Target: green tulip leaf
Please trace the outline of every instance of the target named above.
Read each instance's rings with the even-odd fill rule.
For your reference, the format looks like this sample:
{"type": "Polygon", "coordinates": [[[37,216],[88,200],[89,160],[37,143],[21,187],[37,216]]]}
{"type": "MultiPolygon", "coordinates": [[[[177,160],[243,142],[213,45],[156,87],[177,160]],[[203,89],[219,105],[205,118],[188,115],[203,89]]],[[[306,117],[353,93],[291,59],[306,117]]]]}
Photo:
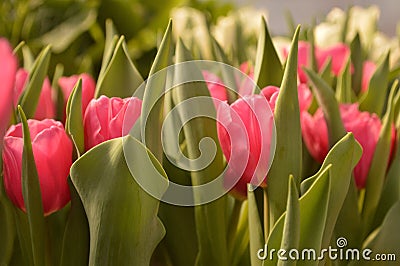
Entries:
{"type": "Polygon", "coordinates": [[[322,247],[326,248],[330,243],[335,225],[344,202],[347,196],[350,184],[351,184],[352,173],[353,169],[361,157],[362,151],[361,147],[355,139],[352,133],[347,133],[329,152],[324,161],[318,173],[313,176],[306,179],[301,183],[301,193],[304,194],[316,180],[322,170],[331,165],[330,173],[331,179],[331,190],[328,207],[327,220],[325,227],[322,247]]]}
{"type": "Polygon", "coordinates": [[[389,53],[387,53],[380,62],[377,67],[369,83],[368,89],[364,96],[360,101],[360,110],[367,111],[371,113],[375,113],[381,117],[383,112],[388,90],[389,88],[388,84],[389,66],[389,53]]]}
{"type": "Polygon", "coordinates": [[[392,86],[388,101],[388,107],[382,122],[382,126],[377,144],[374,153],[370,168],[368,173],[365,190],[365,196],[362,211],[362,216],[364,224],[364,233],[368,234],[375,228],[371,228],[373,224],[373,220],[375,216],[384,184],[390,155],[392,134],[392,128],[394,117],[394,95],[398,85],[396,81],[392,86]]]}
{"type": "Polygon", "coordinates": [[[276,134],[277,138],[274,158],[268,176],[268,185],[267,187],[270,213],[270,226],[272,227],[275,222],[285,210],[287,202],[289,175],[293,175],[298,187],[300,182],[302,159],[302,140],[300,122],[300,115],[298,98],[297,77],[298,35],[299,37],[300,27],[298,27],[293,38],[291,49],[289,53],[285,71],[276,104],[274,116],[275,118],[276,134]]]}
{"type": "Polygon", "coordinates": [[[395,233],[398,228],[400,221],[400,201],[397,201],[390,209],[387,213],[380,227],[370,234],[364,244],[363,249],[369,249],[373,252],[370,255],[371,260],[367,260],[353,261],[352,265],[375,265],[379,264],[375,261],[375,254],[384,254],[387,259],[386,261],[382,262],[385,265],[398,265],[398,262],[396,262],[400,256],[400,235],[395,233]]]}
{"type": "MultiPolygon", "coordinates": [[[[232,266],[239,265],[241,261],[246,255],[246,251],[249,252],[249,228],[248,201],[244,201],[241,205],[240,210],[239,217],[234,235],[234,238],[231,239],[233,243],[229,242],[228,244],[231,247],[229,251],[232,266]]],[[[247,263],[251,262],[249,260],[247,263]]]]}
{"type": "Polygon", "coordinates": [[[109,97],[117,97],[124,98],[132,96],[138,87],[143,83],[143,79],[131,60],[127,51],[125,40],[123,36],[121,36],[116,45],[112,56],[107,66],[104,71],[103,75],[99,76],[96,88],[95,97],[96,99],[102,95],[109,97]]]}
{"type": "Polygon", "coordinates": [[[329,139],[330,147],[331,147],[344,136],[346,132],[342,122],[338,104],[333,89],[320,77],[313,71],[304,67],[303,71],[304,70],[313,85],[314,93],[319,104],[324,114],[325,119],[327,123],[329,139]]]}
{"type": "MultiPolygon", "coordinates": [[[[293,177],[294,176],[290,176],[289,182],[287,206],[286,211],[281,244],[280,248],[285,250],[298,249],[299,245],[300,235],[300,218],[299,195],[296,184],[293,177]]],[[[283,266],[296,265],[295,261],[291,260],[279,260],[278,265],[283,266]]]]}
{"type": "MultiPolygon", "coordinates": [[[[258,41],[256,59],[254,71],[254,80],[257,85],[261,89],[269,85],[280,86],[281,84],[283,73],[283,69],[278,55],[271,38],[266,21],[264,17],[262,17],[261,25],[261,29],[258,41]]],[[[297,63],[297,56],[296,61],[297,63]]]]}
{"type": "MultiPolygon", "coordinates": [[[[273,249],[277,250],[281,247],[285,247],[284,240],[290,238],[294,238],[290,241],[297,242],[300,255],[303,249],[315,249],[317,257],[322,247],[323,237],[328,215],[328,205],[331,194],[332,196],[331,185],[332,180],[331,176],[330,165],[321,169],[315,177],[315,181],[303,196],[299,199],[290,199],[298,201],[297,214],[297,220],[292,220],[296,217],[286,218],[290,214],[287,210],[279,219],[272,230],[267,242],[268,252],[265,260],[263,265],[267,266],[272,265],[286,264],[293,265],[296,261],[291,260],[288,253],[290,249],[284,249],[287,251],[284,256],[289,259],[285,261],[281,260],[278,263],[278,258],[276,253],[271,257],[270,251],[273,249]],[[298,232],[293,232],[294,236],[285,231],[287,222],[298,223],[295,227],[298,232]]],[[[318,265],[318,261],[310,259],[308,260],[298,260],[296,265],[318,265]]]]}
{"type": "Polygon", "coordinates": [[[41,192],[39,183],[39,179],[33,154],[32,146],[29,129],[25,115],[21,107],[18,105],[18,110],[23,128],[23,133],[24,145],[22,159],[22,192],[28,219],[30,239],[31,241],[30,246],[32,250],[33,258],[32,265],[37,266],[42,266],[45,262],[45,227],[44,214],[43,210],[41,192]]]}
{"type": "Polygon", "coordinates": [[[38,104],[40,95],[42,88],[43,83],[47,74],[51,54],[50,50],[50,46],[48,46],[42,50],[42,51],[36,59],[32,68],[29,74],[29,79],[22,95],[19,101],[19,103],[24,111],[26,116],[31,119],[34,115],[38,104]]]}
{"type": "Polygon", "coordinates": [[[168,71],[161,71],[168,67],[172,62],[172,21],[170,21],[160,45],[149,74],[149,78],[146,83],[143,100],[143,105],[140,119],[141,125],[146,127],[145,130],[152,133],[145,134],[147,148],[148,147],[160,162],[162,160],[162,154],[161,131],[162,124],[160,122],[163,118],[163,110],[164,106],[163,95],[165,90],[168,71]]]}
{"type": "Polygon", "coordinates": [[[82,112],[82,79],[79,79],[74,88],[68,100],[67,107],[67,115],[66,130],[72,139],[76,149],[78,157],[83,154],[85,150],[84,141],[83,117],[82,112]]]}
{"type": "Polygon", "coordinates": [[[105,71],[106,71],[108,65],[111,60],[113,53],[118,41],[118,34],[112,21],[113,20],[107,19],[105,25],[106,23],[106,34],[104,50],[101,67],[99,75],[99,78],[103,76],[105,71]]]}
{"type": "Polygon", "coordinates": [[[332,74],[332,59],[330,56],[324,63],[322,66],[320,71],[319,72],[319,76],[328,84],[332,84],[333,82],[334,77],[332,74]]]}
{"type": "Polygon", "coordinates": [[[363,60],[362,47],[359,33],[357,33],[350,44],[351,56],[351,63],[352,63],[354,67],[354,71],[352,75],[352,87],[356,95],[358,95],[361,89],[362,79],[363,60]]]}
{"type": "Polygon", "coordinates": [[[262,265],[262,261],[258,258],[257,254],[260,249],[264,248],[265,241],[262,227],[260,219],[258,210],[257,203],[252,185],[248,184],[248,189],[247,193],[248,199],[248,220],[249,226],[248,224],[249,235],[250,255],[251,265],[253,266],[262,265]]]}
{"type": "Polygon", "coordinates": [[[0,265],[8,265],[12,255],[16,232],[14,221],[12,203],[8,199],[6,195],[4,190],[3,179],[3,175],[0,175],[0,221],[2,221],[0,225],[0,234],[2,238],[0,242],[0,265]]]}
{"type": "Polygon", "coordinates": [[[69,177],[68,181],[71,197],[71,203],[69,212],[64,232],[63,239],[62,250],[60,262],[60,266],[67,266],[71,265],[78,266],[84,266],[88,265],[89,259],[89,250],[90,240],[88,220],[87,219],[83,204],[75,188],[72,183],[71,179],[69,177]]]}
{"type": "Polygon", "coordinates": [[[161,167],[149,150],[138,141],[129,136],[104,142],[93,148],[78,159],[71,167],[71,179],[82,201],[88,220],[90,235],[90,248],[89,265],[149,265],[151,257],[157,245],[165,235],[165,230],[157,216],[159,201],[148,194],[136,182],[137,178],[149,177],[156,174],[166,176],[161,167]],[[125,161],[124,152],[127,148],[134,158],[135,175],[143,175],[133,177],[125,161]]]}
{"type": "MultiPolygon", "coordinates": [[[[385,216],[389,210],[396,202],[400,200],[400,145],[397,145],[397,149],[395,153],[394,157],[386,177],[384,186],[382,191],[377,210],[375,217],[374,227],[379,226],[382,222],[385,216]]],[[[396,144],[400,140],[398,135],[396,144]]]]}
{"type": "MultiPolygon", "coordinates": [[[[195,206],[195,217],[199,251],[196,263],[196,265],[228,265],[228,255],[226,239],[226,226],[227,224],[225,215],[226,205],[226,195],[214,201],[201,205],[195,206]]],[[[212,181],[223,171],[224,165],[222,150],[219,145],[205,145],[201,156],[198,144],[204,138],[212,139],[214,143],[218,143],[216,124],[214,120],[208,119],[203,117],[199,117],[183,125],[183,132],[187,147],[187,154],[190,159],[195,159],[191,165],[197,169],[202,169],[197,171],[191,171],[192,186],[198,186],[212,181]],[[211,154],[215,154],[213,160],[205,167],[198,165],[203,165],[205,160],[204,154],[207,156],[211,154]]],[[[207,113],[212,117],[216,117],[214,105],[205,82],[200,82],[182,83],[190,74],[191,80],[203,81],[203,76],[199,68],[194,64],[185,64],[185,67],[178,67],[174,72],[174,84],[180,84],[172,91],[172,95],[175,105],[177,105],[187,100],[194,100],[193,105],[182,104],[177,110],[179,118],[183,121],[187,121],[187,117],[194,117],[194,115],[207,113]]],[[[180,39],[177,41],[176,54],[176,62],[177,64],[192,60],[191,55],[180,39]]],[[[195,205],[202,201],[204,196],[202,191],[194,190],[193,196],[195,205]]],[[[223,185],[221,184],[215,191],[208,191],[213,194],[223,192],[223,185]]]]}
{"type": "Polygon", "coordinates": [[[64,96],[62,91],[59,85],[58,84],[58,80],[63,76],[64,70],[64,66],[61,64],[57,64],[55,68],[52,83],[51,85],[52,89],[56,91],[57,98],[56,99],[56,119],[61,121],[65,118],[63,116],[65,115],[64,110],[64,96]]]}
{"type": "Polygon", "coordinates": [[[352,101],[352,95],[353,91],[351,85],[351,66],[350,57],[348,57],[346,61],[346,63],[345,67],[339,75],[337,82],[336,93],[336,97],[339,102],[344,103],[351,103],[352,101]]]}
{"type": "Polygon", "coordinates": [[[21,48],[23,56],[24,68],[24,69],[29,70],[31,70],[34,65],[34,58],[30,49],[27,45],[23,45],[21,48]]]}

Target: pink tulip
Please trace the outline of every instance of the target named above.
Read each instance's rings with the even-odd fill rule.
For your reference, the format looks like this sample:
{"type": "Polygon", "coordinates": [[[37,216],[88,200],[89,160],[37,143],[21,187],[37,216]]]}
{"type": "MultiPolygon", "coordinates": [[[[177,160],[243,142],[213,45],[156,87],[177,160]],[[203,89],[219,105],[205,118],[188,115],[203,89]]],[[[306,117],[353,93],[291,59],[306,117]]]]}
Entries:
{"type": "MultiPolygon", "coordinates": [[[[69,201],[70,197],[67,179],[72,161],[72,143],[64,130],[63,126],[60,122],[50,119],[46,119],[41,121],[35,120],[28,120],[34,158],[38,174],[42,199],[44,214],[48,215],[64,207],[69,201]]],[[[21,184],[23,141],[22,125],[18,124],[10,127],[4,138],[4,149],[2,154],[4,169],[3,168],[5,190],[8,196],[15,206],[25,211],[25,206],[22,193],[22,184],[21,184]]]]}
{"type": "MultiPolygon", "coordinates": [[[[58,81],[58,83],[63,93],[64,99],[64,111],[69,97],[74,87],[80,78],[82,78],[82,115],[84,115],[86,109],[90,101],[93,99],[95,91],[95,86],[96,86],[95,82],[91,76],[85,73],[84,73],[80,75],[75,75],[68,77],[61,77],[58,81]]],[[[64,116],[65,118],[65,113],[64,116]]]]}
{"type": "MultiPolygon", "coordinates": [[[[299,106],[300,112],[307,111],[309,107],[311,104],[312,98],[312,94],[310,90],[306,84],[299,84],[298,87],[298,94],[299,106]]],[[[261,94],[264,95],[269,103],[270,107],[274,112],[275,108],[276,102],[279,92],[279,87],[273,86],[268,86],[263,89],[262,88],[261,94]]]]}
{"type": "Polygon", "coordinates": [[[140,116],[142,101],[135,97],[127,98],[123,99],[114,97],[112,99],[105,96],[101,96],[100,98],[92,100],[87,107],[84,117],[85,145],[86,150],[87,150],[107,140],[120,137],[126,135],[140,116]]]}
{"type": "Polygon", "coordinates": [[[273,115],[265,98],[260,95],[243,96],[230,106],[224,102],[220,104],[217,113],[217,122],[218,136],[222,150],[228,162],[228,168],[225,174],[224,179],[225,186],[232,189],[233,194],[239,198],[245,198],[247,194],[247,183],[264,186],[266,185],[266,179],[270,158],[271,142],[274,132],[274,126],[273,115]]]}
{"type": "Polygon", "coordinates": [[[220,101],[227,101],[228,99],[226,89],[221,79],[216,75],[210,72],[206,71],[202,71],[205,80],[210,93],[211,97],[219,100],[220,101]]]}
{"type": "MultiPolygon", "coordinates": [[[[0,100],[0,139],[2,140],[5,132],[9,124],[11,118],[11,114],[13,109],[12,102],[9,100],[12,99],[15,77],[17,69],[17,60],[13,54],[12,48],[7,40],[0,38],[0,91],[1,95],[0,100]]],[[[0,149],[1,151],[2,143],[0,140],[0,149]]]]}
{"type": "MultiPolygon", "coordinates": [[[[315,47],[315,54],[318,71],[322,68],[330,57],[332,61],[332,73],[337,76],[338,76],[344,67],[345,67],[346,61],[350,54],[350,50],[348,46],[344,44],[340,43],[331,47],[323,48],[315,47]]],[[[307,83],[307,77],[302,68],[303,66],[310,67],[311,65],[309,61],[310,44],[301,40],[298,44],[298,74],[300,83],[307,83]]],[[[289,47],[285,47],[283,51],[284,57],[288,57],[289,47]]]]}
{"type": "MultiPolygon", "coordinates": [[[[34,118],[38,120],[42,120],[48,118],[55,118],[55,106],[53,100],[54,96],[55,98],[54,92],[51,87],[49,79],[46,77],[43,84],[37,107],[34,118]]],[[[20,68],[17,72],[15,78],[15,89],[13,101],[15,107],[18,103],[18,101],[21,96],[24,89],[28,80],[29,73],[24,69],[20,68]]]]}
{"type": "MultiPolygon", "coordinates": [[[[379,137],[381,126],[381,121],[375,114],[371,114],[367,112],[360,112],[358,108],[358,104],[341,104],[340,107],[341,118],[347,132],[352,132],[357,141],[360,143],[363,149],[363,153],[361,158],[354,170],[354,175],[357,187],[361,188],[365,187],[367,177],[371,163],[379,137]]],[[[302,131],[304,141],[310,153],[315,160],[321,163],[324,159],[328,152],[328,134],[326,122],[322,110],[319,108],[313,116],[306,112],[302,113],[302,131]]]]}
{"type": "Polygon", "coordinates": [[[252,65],[248,62],[245,62],[240,65],[239,70],[244,73],[240,76],[236,82],[238,86],[239,95],[243,96],[252,94],[255,85],[256,85],[253,80],[254,80],[254,69],[252,65]],[[245,75],[249,76],[247,77],[243,76],[245,75]]]}
{"type": "Polygon", "coordinates": [[[376,64],[371,61],[366,61],[363,63],[362,78],[361,91],[365,93],[368,89],[370,80],[374,73],[376,69],[376,64]]]}

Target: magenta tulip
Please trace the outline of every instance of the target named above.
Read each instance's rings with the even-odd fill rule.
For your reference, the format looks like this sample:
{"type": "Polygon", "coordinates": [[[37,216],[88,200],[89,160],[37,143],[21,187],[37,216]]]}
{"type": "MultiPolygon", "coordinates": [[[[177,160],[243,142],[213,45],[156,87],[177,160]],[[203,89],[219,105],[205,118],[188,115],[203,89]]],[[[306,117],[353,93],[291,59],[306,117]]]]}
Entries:
{"type": "MultiPolygon", "coordinates": [[[[49,79],[46,77],[43,83],[42,87],[41,92],[35,113],[34,118],[38,120],[42,120],[48,118],[54,118],[56,112],[54,103],[53,98],[55,98],[54,92],[51,87],[49,79]]],[[[15,79],[15,90],[14,97],[13,102],[15,107],[18,103],[19,98],[20,98],[28,80],[29,73],[24,69],[20,68],[17,72],[15,79]]]]}
{"type": "MultiPolygon", "coordinates": [[[[299,106],[300,112],[307,111],[312,101],[312,94],[310,90],[306,84],[299,84],[298,87],[298,94],[299,106]]],[[[273,112],[275,109],[276,101],[278,97],[280,88],[275,86],[268,86],[264,88],[263,88],[261,92],[261,93],[267,100],[273,112]]]]}
{"type": "Polygon", "coordinates": [[[274,124],[273,115],[265,98],[260,95],[243,96],[230,106],[224,102],[220,104],[217,113],[217,122],[218,136],[222,150],[228,162],[228,168],[224,177],[224,182],[227,188],[232,188],[231,192],[238,198],[245,198],[247,194],[247,183],[264,186],[266,185],[266,180],[270,159],[271,142],[274,132],[274,124]]]}
{"type": "MultiPolygon", "coordinates": [[[[319,71],[330,57],[332,61],[332,73],[336,76],[338,76],[344,67],[346,63],[346,61],[350,54],[350,50],[348,46],[341,43],[335,45],[327,48],[323,48],[315,47],[315,57],[318,69],[319,71]]],[[[310,44],[301,40],[298,44],[298,74],[300,83],[307,83],[307,77],[302,68],[303,66],[310,67],[309,56],[310,48],[310,44]]],[[[289,47],[285,47],[283,51],[283,55],[287,58],[289,51],[289,47]]]]}
{"type": "Polygon", "coordinates": [[[202,71],[202,73],[206,82],[209,91],[212,98],[218,99],[220,101],[227,101],[228,98],[226,89],[221,79],[216,75],[210,72],[206,71],[202,71]]]}
{"type": "Polygon", "coordinates": [[[87,107],[85,112],[84,119],[85,143],[85,148],[87,150],[107,140],[120,137],[127,134],[126,130],[131,128],[139,117],[141,112],[142,101],[135,97],[127,98],[123,99],[114,97],[112,99],[105,96],[101,96],[100,98],[92,100],[87,107]]]}
{"type": "Polygon", "coordinates": [[[374,73],[376,69],[376,64],[371,61],[366,61],[363,63],[362,76],[361,92],[366,92],[368,89],[370,80],[374,73]]]}
{"type": "MultiPolygon", "coordinates": [[[[381,121],[377,115],[359,111],[357,104],[341,104],[340,109],[341,117],[346,131],[351,132],[363,148],[363,153],[359,162],[354,169],[354,175],[357,187],[361,188],[365,187],[366,181],[375,150],[378,141],[381,128],[381,121]]],[[[302,113],[302,131],[304,141],[310,153],[315,160],[321,163],[324,159],[327,153],[329,148],[327,127],[322,110],[319,108],[313,116],[306,112],[302,113]]]]}
{"type": "MultiPolygon", "coordinates": [[[[71,141],[65,132],[63,126],[60,122],[50,119],[46,119],[41,121],[35,120],[28,120],[34,158],[38,174],[42,199],[44,214],[48,215],[62,208],[69,202],[70,198],[69,190],[67,180],[72,162],[72,155],[73,147],[71,141]]],[[[6,193],[15,206],[25,211],[25,206],[22,193],[22,184],[21,184],[23,141],[22,125],[18,124],[10,127],[4,138],[3,163],[4,185],[6,193]]]]}
{"type": "MultiPolygon", "coordinates": [[[[13,109],[12,101],[9,100],[12,99],[14,86],[15,76],[17,69],[17,60],[13,54],[12,48],[7,40],[0,38],[0,91],[1,95],[0,100],[0,139],[2,140],[5,132],[9,124],[11,118],[11,114],[13,109]]],[[[2,146],[1,140],[0,142],[0,151],[2,146]]]]}
{"type": "MultiPolygon", "coordinates": [[[[64,100],[64,111],[65,111],[65,107],[72,91],[74,87],[80,78],[82,79],[82,115],[84,115],[87,107],[90,101],[93,99],[95,91],[95,86],[96,86],[95,82],[91,76],[85,73],[82,73],[84,74],[69,76],[71,77],[61,77],[58,81],[58,83],[60,87],[63,94],[64,100]]],[[[64,119],[65,117],[65,113],[64,114],[64,119]]]]}

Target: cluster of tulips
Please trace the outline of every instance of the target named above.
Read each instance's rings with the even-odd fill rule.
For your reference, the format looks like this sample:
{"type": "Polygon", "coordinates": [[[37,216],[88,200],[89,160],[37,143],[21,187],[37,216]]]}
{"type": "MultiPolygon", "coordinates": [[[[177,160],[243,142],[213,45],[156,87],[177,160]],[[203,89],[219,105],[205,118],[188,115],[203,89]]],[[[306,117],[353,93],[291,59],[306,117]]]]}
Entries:
{"type": "MultiPolygon", "coordinates": [[[[260,258],[260,249],[313,249],[318,252],[336,244],[336,238],[345,237],[347,248],[368,248],[377,253],[400,255],[399,236],[391,232],[400,221],[400,151],[399,147],[400,105],[398,46],[388,46],[380,55],[368,56],[374,45],[354,19],[367,15],[373,11],[354,9],[301,34],[300,27],[294,30],[292,41],[272,38],[264,18],[257,33],[257,52],[248,37],[235,44],[225,43],[222,32],[217,39],[206,30],[208,42],[196,42],[197,34],[173,37],[173,19],[159,45],[147,82],[145,83],[127,53],[124,38],[118,36],[112,23],[108,21],[103,63],[96,82],[88,72],[66,77],[57,67],[50,82],[48,75],[50,49],[45,47],[35,60],[25,43],[13,48],[5,38],[0,38],[0,131],[2,159],[2,176],[0,202],[0,232],[5,232],[0,247],[0,264],[53,265],[286,265],[344,265],[350,263],[366,265],[366,261],[331,261],[327,256],[320,260],[284,260],[278,257],[260,258]],[[196,187],[210,182],[222,173],[223,180],[218,197],[201,205],[204,195],[193,190],[194,204],[169,204],[162,195],[171,195],[168,182],[196,187]],[[175,68],[172,75],[159,73],[162,69],[194,59],[211,59],[236,66],[245,79],[226,69],[175,68]],[[212,151],[201,146],[202,138],[211,138],[214,142],[213,158],[208,165],[199,168],[195,159],[212,151]],[[170,143],[176,143],[184,156],[192,160],[191,168],[184,169],[171,157],[170,143]],[[168,181],[164,188],[151,183],[160,194],[155,196],[139,180],[150,180],[158,174],[168,181]],[[177,137],[168,131],[167,118],[175,110],[176,120],[185,121],[177,137]],[[182,75],[199,76],[201,85],[170,83],[182,75]],[[321,40],[321,27],[340,28],[325,46],[321,40]],[[196,111],[215,113],[214,120],[196,118],[196,111]],[[193,101],[190,107],[179,107],[182,102],[206,96],[209,102],[193,101]],[[186,119],[193,111],[195,120],[186,119]],[[163,138],[169,143],[165,148],[163,138]]],[[[190,14],[179,22],[192,26],[191,31],[204,28],[199,21],[186,22],[193,10],[182,11],[190,14]]],[[[245,24],[234,29],[238,37],[245,24]]]]}

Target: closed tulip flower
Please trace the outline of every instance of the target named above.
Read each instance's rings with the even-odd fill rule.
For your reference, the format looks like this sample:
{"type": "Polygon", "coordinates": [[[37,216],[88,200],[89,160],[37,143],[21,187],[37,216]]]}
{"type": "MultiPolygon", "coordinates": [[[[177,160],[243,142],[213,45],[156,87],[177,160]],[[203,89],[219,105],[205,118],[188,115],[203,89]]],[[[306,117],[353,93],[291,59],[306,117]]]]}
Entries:
{"type": "Polygon", "coordinates": [[[232,188],[233,195],[242,199],[246,197],[247,193],[247,183],[264,186],[266,185],[266,180],[269,164],[271,157],[272,140],[274,135],[274,124],[273,115],[265,98],[261,95],[253,95],[240,98],[231,105],[224,103],[220,103],[217,113],[217,122],[218,136],[222,150],[228,162],[228,168],[224,177],[224,182],[227,188],[232,188]]]}
{"type": "MultiPolygon", "coordinates": [[[[10,121],[10,117],[13,109],[12,102],[9,100],[12,98],[14,86],[15,76],[17,69],[17,60],[14,55],[11,47],[7,40],[0,38],[0,91],[1,95],[0,100],[0,139],[2,139],[10,121]]],[[[0,150],[2,145],[0,141],[0,150]]]]}
{"type": "Polygon", "coordinates": [[[366,61],[363,63],[362,76],[361,92],[365,92],[368,90],[369,84],[370,81],[376,69],[376,64],[371,61],[366,61]]]}
{"type": "Polygon", "coordinates": [[[86,150],[87,150],[107,140],[123,136],[123,130],[131,128],[139,117],[141,112],[142,101],[135,97],[127,98],[123,99],[115,97],[109,98],[105,96],[100,97],[91,101],[86,109],[84,117],[85,145],[86,150]]]}
{"type": "MultiPolygon", "coordinates": [[[[350,50],[348,46],[339,42],[338,44],[325,48],[315,47],[315,57],[318,69],[319,70],[322,68],[330,57],[332,61],[332,73],[336,76],[338,76],[345,65],[346,61],[350,54],[350,50]]],[[[309,67],[310,65],[309,59],[310,45],[308,42],[300,41],[298,45],[298,72],[300,83],[307,83],[307,77],[302,68],[304,66],[309,67]]],[[[287,57],[289,50],[289,46],[283,50],[284,57],[287,57]]]]}
{"type": "MultiPolygon", "coordinates": [[[[377,143],[382,125],[379,117],[374,114],[359,111],[357,104],[341,104],[340,109],[341,117],[346,131],[351,132],[363,148],[363,153],[361,158],[354,170],[354,175],[357,187],[360,188],[364,188],[377,143]]],[[[315,160],[321,163],[324,159],[328,152],[329,146],[327,125],[322,110],[319,108],[313,116],[306,112],[302,114],[302,131],[304,141],[310,153],[315,160]]]]}
{"type": "Polygon", "coordinates": [[[85,73],[82,73],[84,74],[69,76],[71,77],[61,77],[58,81],[58,83],[63,93],[64,99],[64,108],[66,105],[69,97],[74,87],[80,78],[82,79],[82,114],[84,115],[86,109],[90,101],[93,99],[95,91],[95,86],[96,86],[95,82],[91,76],[85,73]]]}
{"type": "Polygon", "coordinates": [[[212,97],[221,101],[227,101],[227,92],[225,86],[224,86],[222,81],[219,77],[212,73],[207,71],[202,71],[203,77],[204,75],[204,80],[205,80],[211,96],[212,97]]]}
{"type": "MultiPolygon", "coordinates": [[[[37,106],[35,113],[34,118],[38,120],[42,120],[48,118],[55,118],[55,106],[53,100],[54,96],[54,92],[51,87],[49,79],[46,77],[43,83],[37,106]]],[[[14,100],[14,106],[18,105],[18,101],[21,96],[24,89],[28,80],[29,73],[24,69],[22,68],[17,71],[15,79],[15,88],[14,97],[13,102],[14,100]]]]}
{"type": "MultiPolygon", "coordinates": [[[[67,180],[72,162],[72,155],[73,147],[71,141],[65,132],[63,126],[60,122],[50,119],[46,119],[41,121],[35,120],[28,120],[28,124],[32,143],[33,154],[38,174],[42,199],[44,214],[48,215],[64,207],[70,200],[69,188],[67,182],[67,180]]],[[[6,193],[15,206],[25,211],[25,206],[22,193],[21,174],[23,146],[23,140],[22,125],[18,124],[10,127],[4,138],[4,147],[2,155],[3,161],[3,165],[4,185],[6,193]]]]}

